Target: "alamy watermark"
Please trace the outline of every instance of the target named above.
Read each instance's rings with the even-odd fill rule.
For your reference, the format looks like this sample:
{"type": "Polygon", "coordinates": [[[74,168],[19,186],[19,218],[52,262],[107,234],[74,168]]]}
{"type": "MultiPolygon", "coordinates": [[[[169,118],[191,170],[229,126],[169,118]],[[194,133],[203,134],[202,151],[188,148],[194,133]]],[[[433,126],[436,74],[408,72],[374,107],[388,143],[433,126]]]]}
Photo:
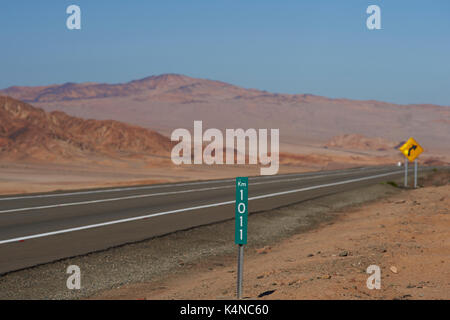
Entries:
{"type": "Polygon", "coordinates": [[[379,266],[375,265],[370,265],[366,270],[367,274],[372,274],[368,278],[366,282],[367,288],[371,290],[376,289],[378,290],[381,289],[381,270],[379,266]]]}
{"type": "Polygon", "coordinates": [[[67,19],[66,21],[66,25],[69,30],[80,30],[81,28],[81,8],[77,5],[71,5],[67,7],[66,12],[66,13],[70,15],[67,19]]]}
{"type": "Polygon", "coordinates": [[[66,285],[69,290],[75,290],[73,289],[79,290],[81,287],[81,273],[80,268],[76,265],[69,265],[65,273],[70,274],[66,282],[66,285]]]}
{"type": "Polygon", "coordinates": [[[377,5],[371,5],[367,7],[366,12],[366,13],[371,15],[366,19],[366,25],[369,30],[380,30],[381,28],[381,10],[379,6],[377,5]]]}
{"type": "Polygon", "coordinates": [[[216,164],[220,165],[225,164],[229,165],[246,163],[255,165],[259,163],[262,167],[260,169],[261,175],[273,175],[277,173],[279,169],[279,129],[270,129],[270,156],[268,148],[268,129],[261,129],[257,130],[252,128],[246,130],[242,129],[225,129],[225,145],[224,142],[224,135],[220,129],[210,128],[203,132],[203,126],[202,121],[194,121],[194,129],[193,138],[188,129],[180,128],[173,131],[171,137],[171,141],[180,141],[172,148],[171,158],[173,163],[177,165],[186,164],[205,164],[209,165],[216,164]]]}

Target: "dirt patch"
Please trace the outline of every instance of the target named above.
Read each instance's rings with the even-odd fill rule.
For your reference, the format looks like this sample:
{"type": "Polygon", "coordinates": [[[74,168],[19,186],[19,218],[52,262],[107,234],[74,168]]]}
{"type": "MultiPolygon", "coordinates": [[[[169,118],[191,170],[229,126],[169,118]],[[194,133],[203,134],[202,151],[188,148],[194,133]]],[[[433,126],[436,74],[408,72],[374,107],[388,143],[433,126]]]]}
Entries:
{"type": "MultiPolygon", "coordinates": [[[[85,189],[143,185],[186,181],[220,179],[231,178],[238,176],[259,176],[259,167],[252,165],[232,165],[228,166],[212,165],[189,165],[178,167],[173,165],[165,166],[138,165],[124,161],[121,167],[116,167],[105,164],[98,165],[84,164],[71,164],[8,162],[0,160],[0,195],[36,193],[59,191],[73,191],[85,189]]],[[[309,172],[318,169],[310,166],[288,166],[280,166],[279,174],[309,172]]]]}
{"type": "Polygon", "coordinates": [[[432,186],[441,186],[445,185],[450,184],[450,171],[446,170],[440,170],[436,168],[432,169],[432,174],[427,176],[427,178],[422,177],[418,179],[418,185],[423,187],[423,186],[427,187],[432,186]]]}

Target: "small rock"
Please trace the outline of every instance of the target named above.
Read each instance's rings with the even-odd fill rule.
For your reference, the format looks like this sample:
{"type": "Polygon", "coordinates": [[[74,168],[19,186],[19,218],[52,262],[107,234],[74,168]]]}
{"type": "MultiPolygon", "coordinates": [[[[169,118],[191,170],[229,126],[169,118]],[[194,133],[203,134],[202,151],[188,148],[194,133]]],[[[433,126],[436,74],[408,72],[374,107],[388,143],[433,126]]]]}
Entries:
{"type": "Polygon", "coordinates": [[[266,254],[271,251],[271,247],[269,246],[265,246],[265,247],[258,249],[256,249],[256,253],[261,254],[266,254]]]}
{"type": "Polygon", "coordinates": [[[276,290],[270,290],[266,291],[258,295],[258,298],[262,298],[261,297],[273,294],[276,290]]]}
{"type": "Polygon", "coordinates": [[[295,284],[301,280],[297,279],[292,281],[291,281],[287,284],[290,286],[295,284]]]}
{"type": "Polygon", "coordinates": [[[320,278],[325,279],[330,279],[331,277],[331,275],[324,275],[320,278]]]}
{"type": "Polygon", "coordinates": [[[340,258],[341,257],[345,257],[348,256],[348,251],[343,251],[339,253],[340,258]]]}
{"type": "Polygon", "coordinates": [[[315,255],[311,253],[306,256],[308,257],[313,257],[315,255]]]}
{"type": "Polygon", "coordinates": [[[395,273],[396,275],[398,273],[398,269],[394,266],[391,266],[390,268],[391,272],[395,273]]]}

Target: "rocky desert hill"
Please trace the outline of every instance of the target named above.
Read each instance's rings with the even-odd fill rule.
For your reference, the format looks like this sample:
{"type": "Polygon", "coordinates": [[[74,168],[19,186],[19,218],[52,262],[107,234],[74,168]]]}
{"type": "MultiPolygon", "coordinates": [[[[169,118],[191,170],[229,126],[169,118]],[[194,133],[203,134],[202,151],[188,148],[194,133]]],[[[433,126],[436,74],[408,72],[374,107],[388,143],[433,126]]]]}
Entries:
{"type": "Polygon", "coordinates": [[[70,116],[62,112],[54,112],[48,113],[43,110],[9,97],[0,96],[0,158],[11,160],[44,160],[52,162],[85,160],[141,158],[146,157],[150,162],[153,157],[156,161],[160,159],[169,159],[172,142],[167,138],[153,131],[111,120],[100,121],[96,120],[87,120],[70,116]]]}
{"type": "MultiPolygon", "coordinates": [[[[184,128],[192,130],[194,120],[203,120],[204,128],[280,128],[280,141],[286,145],[316,146],[321,148],[335,137],[347,134],[357,134],[370,138],[374,137],[397,144],[412,136],[422,145],[429,154],[448,154],[450,150],[450,107],[433,105],[401,105],[376,101],[363,101],[344,99],[334,99],[307,94],[278,94],[259,90],[243,88],[222,82],[204,79],[198,79],[176,74],[165,74],[119,84],[77,83],[36,87],[11,87],[0,92],[30,103],[47,111],[62,111],[73,116],[102,120],[112,119],[152,129],[168,136],[175,128],[184,128]]],[[[288,148],[284,152],[292,152],[288,148]]]]}

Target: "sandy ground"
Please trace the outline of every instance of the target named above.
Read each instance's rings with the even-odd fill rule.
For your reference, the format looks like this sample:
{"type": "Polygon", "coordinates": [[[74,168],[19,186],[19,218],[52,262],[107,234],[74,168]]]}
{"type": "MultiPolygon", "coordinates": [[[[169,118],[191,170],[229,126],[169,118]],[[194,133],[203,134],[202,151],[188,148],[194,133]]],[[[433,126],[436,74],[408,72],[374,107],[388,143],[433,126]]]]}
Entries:
{"type": "MultiPolygon", "coordinates": [[[[158,183],[227,178],[242,175],[259,175],[259,169],[254,166],[223,166],[219,168],[215,166],[187,166],[182,168],[174,166],[144,167],[136,167],[128,166],[120,167],[100,166],[77,164],[64,165],[66,164],[18,163],[0,161],[0,194],[14,194],[35,193],[65,190],[72,190],[96,188],[120,186],[142,185],[158,183]]],[[[311,171],[311,169],[292,166],[283,168],[279,173],[300,172],[311,171]]]]}
{"type": "MultiPolygon", "coordinates": [[[[430,181],[424,188],[403,191],[380,201],[341,212],[333,222],[324,223],[318,228],[288,238],[272,246],[267,246],[246,253],[244,276],[244,297],[253,299],[450,299],[450,195],[449,174],[440,177],[440,181],[430,181]],[[371,264],[381,267],[381,289],[368,290],[366,283],[369,274],[365,272],[371,264]],[[443,183],[448,185],[436,186],[443,183]]],[[[236,277],[236,259],[230,258],[227,262],[218,264],[208,270],[191,268],[189,272],[177,274],[159,281],[126,285],[117,289],[109,290],[93,297],[99,299],[235,299],[236,277]]]]}
{"type": "MultiPolygon", "coordinates": [[[[187,181],[229,178],[239,176],[255,176],[260,175],[260,166],[248,165],[222,166],[194,165],[179,167],[173,165],[152,167],[126,165],[122,167],[98,166],[81,164],[77,165],[31,163],[21,162],[17,163],[0,161],[0,195],[34,193],[49,192],[53,191],[86,189],[121,186],[141,185],[187,181]]],[[[327,165],[287,165],[281,166],[278,173],[280,174],[339,169],[359,165],[355,164],[346,166],[338,165],[327,165]]]]}
{"type": "MultiPolygon", "coordinates": [[[[170,163],[151,164],[144,161],[132,161],[124,160],[112,162],[104,159],[103,164],[85,162],[59,163],[46,163],[35,161],[15,161],[0,159],[0,195],[34,193],[47,192],[63,190],[74,190],[120,186],[141,185],[160,183],[227,178],[239,176],[253,176],[260,175],[260,165],[190,165],[176,166],[170,163]]],[[[393,157],[392,152],[380,152],[333,150],[317,146],[299,146],[283,144],[281,152],[291,152],[280,159],[279,174],[314,171],[343,169],[353,167],[379,165],[394,165],[401,159],[399,154],[393,157]]]]}

